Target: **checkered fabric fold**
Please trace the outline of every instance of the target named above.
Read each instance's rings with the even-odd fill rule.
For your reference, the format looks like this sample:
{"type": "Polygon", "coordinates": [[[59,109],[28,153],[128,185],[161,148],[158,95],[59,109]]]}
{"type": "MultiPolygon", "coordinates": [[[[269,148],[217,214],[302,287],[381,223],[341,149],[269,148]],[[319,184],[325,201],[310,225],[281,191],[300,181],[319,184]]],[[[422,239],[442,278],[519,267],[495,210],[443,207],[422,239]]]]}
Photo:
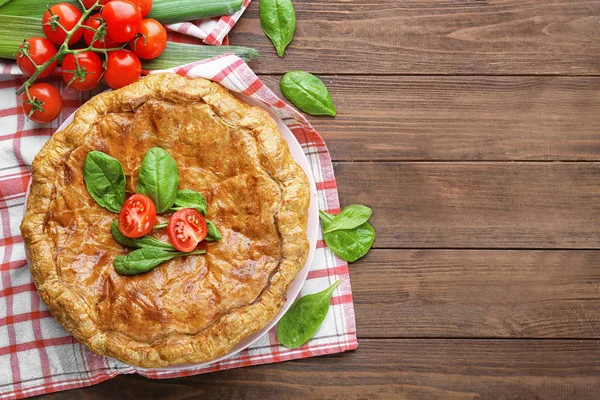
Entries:
{"type": "MultiPolygon", "coordinates": [[[[64,109],[62,115],[49,125],[38,125],[26,119],[19,106],[14,90],[25,81],[13,64],[0,64],[0,330],[0,398],[20,398],[90,385],[109,379],[119,374],[136,373],[152,378],[172,378],[228,369],[347,351],[357,347],[355,319],[347,264],[325,247],[320,233],[315,256],[301,295],[310,294],[324,289],[340,278],[343,282],[335,291],[331,301],[332,306],[324,323],[313,339],[299,349],[289,349],[279,346],[274,328],[246,350],[222,361],[202,368],[172,369],[140,369],[109,358],[93,354],[66,332],[51,315],[39,298],[28,268],[19,226],[24,214],[25,196],[30,178],[30,165],[35,155],[60,124],[86,100],[90,95],[65,88],[61,79],[51,78],[64,95],[64,109]]],[[[287,125],[300,143],[310,163],[317,187],[319,208],[335,213],[340,210],[332,163],[325,143],[304,117],[281,100],[264,84],[240,58],[230,54],[176,68],[171,71],[185,76],[206,78],[220,83],[232,91],[246,94],[267,104],[287,125]]]]}
{"type": "Polygon", "coordinates": [[[228,33],[233,28],[252,0],[244,0],[242,7],[239,11],[229,15],[211,19],[197,20],[195,21],[170,24],[166,26],[169,30],[192,36],[203,40],[206,44],[213,45],[221,45],[228,33]]]}

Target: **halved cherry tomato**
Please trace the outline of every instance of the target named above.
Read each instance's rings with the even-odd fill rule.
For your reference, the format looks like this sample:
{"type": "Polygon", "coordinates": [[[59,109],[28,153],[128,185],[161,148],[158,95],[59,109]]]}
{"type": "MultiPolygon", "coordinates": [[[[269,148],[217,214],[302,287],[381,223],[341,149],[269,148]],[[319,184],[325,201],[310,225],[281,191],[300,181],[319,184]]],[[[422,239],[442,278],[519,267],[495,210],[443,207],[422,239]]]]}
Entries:
{"type": "Polygon", "coordinates": [[[129,43],[129,47],[142,59],[152,59],[160,56],[166,47],[167,39],[167,32],[161,23],[153,19],[143,19],[140,29],[139,36],[134,39],[129,43]]]}
{"type": "Polygon", "coordinates": [[[108,52],[107,63],[107,67],[104,75],[104,79],[109,86],[114,89],[117,89],[132,83],[139,79],[141,72],[141,63],[138,57],[133,52],[126,50],[120,50],[116,51],[108,52]]]}
{"type": "Polygon", "coordinates": [[[72,54],[67,54],[62,63],[62,76],[64,81],[71,87],[77,90],[89,90],[97,86],[103,73],[102,61],[98,55],[91,51],[78,53],[76,57],[72,54]],[[79,71],[77,71],[77,63],[79,66],[79,71]]]}
{"type": "MultiPolygon", "coordinates": [[[[90,9],[96,2],[96,0],[83,0],[83,4],[86,9],[90,9]]],[[[98,8],[101,6],[106,4],[106,3],[111,0],[101,0],[97,8],[98,8]]]]}
{"type": "Polygon", "coordinates": [[[156,222],[156,209],[154,204],[150,198],[141,194],[134,194],[126,200],[119,214],[119,218],[118,227],[120,232],[127,237],[132,238],[139,238],[151,232],[156,222]]]}
{"type": "Polygon", "coordinates": [[[126,0],[112,0],[103,7],[101,14],[105,20],[107,25],[107,34],[109,39],[121,43],[127,42],[133,39],[137,34],[141,25],[142,17],[139,7],[135,4],[126,0]]]}
{"type": "Polygon", "coordinates": [[[152,0],[128,0],[130,1],[138,6],[140,10],[142,17],[144,17],[150,13],[152,6],[152,0]]]}
{"type": "Polygon", "coordinates": [[[22,104],[24,113],[30,119],[38,123],[47,123],[55,119],[60,113],[62,109],[62,97],[59,91],[52,85],[45,83],[35,83],[29,87],[28,91],[31,97],[29,101],[26,92],[23,96],[22,104]],[[31,110],[35,110],[33,114],[31,110]]]}
{"type": "MultiPolygon", "coordinates": [[[[94,48],[113,48],[120,47],[119,43],[113,41],[109,39],[106,35],[106,24],[101,15],[97,13],[91,16],[86,20],[85,25],[92,28],[103,31],[102,35],[98,36],[93,45],[94,48]],[[102,37],[100,36],[105,35],[102,37]]],[[[92,45],[92,41],[96,33],[88,29],[84,29],[83,37],[85,42],[88,46],[92,45]]]]}
{"type": "MultiPolygon", "coordinates": [[[[37,37],[33,37],[28,39],[20,46],[16,56],[17,64],[23,73],[31,77],[36,71],[35,65],[21,52],[27,45],[29,55],[36,65],[42,65],[56,54],[57,50],[52,42],[45,38],[37,37]]],[[[43,70],[37,78],[43,78],[48,76],[53,72],[57,65],[57,62],[55,61],[43,70]]]]}
{"type": "MultiPolygon", "coordinates": [[[[82,17],[81,11],[73,5],[68,3],[59,3],[52,6],[44,13],[42,21],[42,28],[45,35],[50,41],[58,45],[62,45],[66,38],[66,31],[69,31],[74,28],[82,17]],[[52,27],[52,21],[55,21],[61,25],[65,30],[64,30],[58,26],[52,27]]],[[[78,28],[72,35],[68,43],[70,45],[79,41],[83,33],[82,28],[78,28]]]]}
{"type": "Polygon", "coordinates": [[[174,213],[169,220],[167,228],[168,237],[172,245],[178,250],[184,252],[188,252],[194,250],[199,242],[206,238],[208,231],[206,221],[202,214],[195,209],[185,208],[174,213]]]}

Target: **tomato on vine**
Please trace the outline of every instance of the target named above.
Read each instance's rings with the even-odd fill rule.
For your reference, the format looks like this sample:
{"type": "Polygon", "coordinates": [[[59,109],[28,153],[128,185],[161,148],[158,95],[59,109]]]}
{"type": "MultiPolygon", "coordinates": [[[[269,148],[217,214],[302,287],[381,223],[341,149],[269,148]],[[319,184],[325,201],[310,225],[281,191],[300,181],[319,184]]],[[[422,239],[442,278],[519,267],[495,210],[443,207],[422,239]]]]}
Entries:
{"type": "MultiPolygon", "coordinates": [[[[36,71],[36,65],[40,66],[53,57],[57,52],[54,44],[45,38],[37,37],[33,37],[24,41],[17,52],[16,57],[17,64],[22,72],[31,77],[36,71]],[[29,56],[29,58],[25,55],[25,51],[29,56]]],[[[43,78],[48,76],[53,72],[57,65],[56,61],[52,63],[41,72],[38,77],[43,78]]]]}
{"type": "Polygon", "coordinates": [[[111,88],[116,89],[123,87],[138,80],[140,76],[142,67],[139,59],[133,52],[126,50],[116,50],[108,53],[106,70],[104,75],[104,79],[111,88]]]}
{"type": "Polygon", "coordinates": [[[124,43],[133,39],[137,34],[141,24],[142,18],[140,10],[136,4],[126,0],[112,0],[103,7],[101,14],[106,22],[108,38],[119,43],[124,43]]]}
{"type": "Polygon", "coordinates": [[[71,87],[77,90],[90,90],[97,86],[103,73],[103,68],[102,61],[98,55],[91,51],[78,53],[75,57],[73,54],[67,54],[64,59],[62,65],[62,76],[64,81],[71,87]]]}
{"type": "Polygon", "coordinates": [[[167,39],[167,32],[161,23],[153,19],[143,19],[141,25],[139,35],[129,43],[129,47],[142,59],[152,59],[160,56],[166,47],[167,39]]]}
{"type": "Polygon", "coordinates": [[[60,113],[62,109],[62,98],[60,92],[52,85],[45,83],[38,83],[31,85],[23,96],[22,105],[24,113],[28,116],[28,118],[38,123],[46,123],[55,119],[60,113]]]}
{"type": "Polygon", "coordinates": [[[84,29],[83,37],[85,42],[89,47],[91,44],[94,48],[111,48],[120,47],[118,43],[111,40],[106,36],[106,25],[101,15],[98,13],[91,16],[86,20],[85,25],[94,29],[96,29],[96,32],[88,29],[84,29]],[[96,34],[96,39],[92,45],[92,39],[93,40],[96,34]]]}
{"type": "Polygon", "coordinates": [[[153,1],[151,0],[128,0],[137,5],[140,10],[142,17],[144,17],[149,14],[151,10],[153,1]]]}
{"type": "MultiPolygon", "coordinates": [[[[42,28],[45,35],[50,41],[58,45],[62,45],[66,39],[66,31],[72,30],[79,22],[82,16],[81,11],[73,5],[68,3],[59,3],[50,7],[44,14],[42,20],[42,28]]],[[[73,32],[68,42],[69,46],[79,41],[83,33],[81,28],[73,32]]]]}

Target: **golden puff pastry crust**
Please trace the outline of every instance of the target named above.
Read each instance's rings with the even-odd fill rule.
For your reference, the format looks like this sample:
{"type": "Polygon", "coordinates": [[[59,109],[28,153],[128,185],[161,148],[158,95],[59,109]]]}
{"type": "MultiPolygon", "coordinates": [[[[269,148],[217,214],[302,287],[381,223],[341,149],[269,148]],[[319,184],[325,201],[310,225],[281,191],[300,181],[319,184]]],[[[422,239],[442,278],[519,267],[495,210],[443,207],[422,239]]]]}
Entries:
{"type": "MultiPolygon", "coordinates": [[[[244,104],[220,85],[204,79],[191,79],[168,73],[149,76],[122,89],[97,95],[80,108],[68,128],[54,135],[33,161],[31,187],[21,231],[29,255],[31,272],[40,295],[54,316],[68,331],[93,352],[143,367],[159,367],[184,363],[200,363],[227,354],[242,339],[264,327],[276,316],[285,302],[287,289],[305,263],[309,249],[306,232],[309,200],[309,185],[305,173],[295,162],[275,122],[265,110],[244,104]],[[178,164],[181,188],[200,191],[208,201],[207,217],[217,225],[223,236],[221,241],[200,243],[207,254],[174,259],[145,274],[121,277],[113,268],[113,258],[128,251],[111,237],[110,226],[116,215],[98,206],[86,190],[83,177],[83,164],[88,151],[99,150],[117,158],[124,166],[128,193],[134,192],[137,172],[146,151],[153,147],[162,147],[174,157],[178,164]]],[[[163,228],[152,234],[163,242],[168,240],[163,228]]]]}

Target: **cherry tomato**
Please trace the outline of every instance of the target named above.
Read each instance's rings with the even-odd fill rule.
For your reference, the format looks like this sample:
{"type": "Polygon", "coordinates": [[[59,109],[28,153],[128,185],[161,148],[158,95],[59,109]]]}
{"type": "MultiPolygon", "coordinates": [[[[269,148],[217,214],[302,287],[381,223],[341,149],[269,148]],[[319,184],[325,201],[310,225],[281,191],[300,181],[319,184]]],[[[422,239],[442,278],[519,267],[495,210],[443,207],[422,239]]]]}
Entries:
{"type": "Polygon", "coordinates": [[[161,23],[153,19],[143,19],[140,29],[140,35],[134,39],[129,43],[129,47],[142,59],[152,59],[160,56],[166,47],[167,39],[167,32],[161,23]]]}
{"type": "MultiPolygon", "coordinates": [[[[36,65],[42,65],[56,54],[57,50],[52,42],[45,38],[37,37],[33,37],[28,39],[20,46],[16,56],[17,64],[23,73],[29,76],[34,74],[36,69],[34,64],[21,52],[27,46],[29,55],[36,65]]],[[[43,78],[48,76],[53,72],[57,65],[57,62],[55,61],[43,70],[38,77],[43,78]]]]}
{"type": "MultiPolygon", "coordinates": [[[[94,14],[87,19],[85,23],[86,26],[99,30],[103,33],[94,41],[93,48],[111,48],[120,47],[118,43],[111,40],[106,37],[106,26],[100,14],[94,14]],[[102,37],[100,36],[105,35],[102,37]]],[[[90,47],[95,34],[96,33],[88,29],[84,29],[83,37],[86,44],[90,47]]]]}
{"type": "Polygon", "coordinates": [[[117,89],[132,83],[139,79],[141,72],[141,63],[138,57],[133,52],[126,50],[116,50],[108,53],[107,62],[107,67],[104,76],[106,82],[112,89],[117,89]]]}
{"type": "Polygon", "coordinates": [[[172,245],[178,250],[184,252],[188,252],[194,250],[198,243],[206,238],[208,231],[205,219],[201,213],[194,209],[189,208],[185,208],[174,213],[169,220],[167,228],[168,237],[172,245]]]}
{"type": "Polygon", "coordinates": [[[31,85],[28,90],[32,100],[29,100],[26,93],[23,96],[22,104],[24,113],[30,119],[38,123],[46,123],[55,119],[60,113],[62,109],[62,98],[60,92],[52,85],[45,83],[36,83],[31,85]],[[31,110],[35,110],[33,114],[31,110]]]}
{"type": "Polygon", "coordinates": [[[120,232],[127,237],[132,238],[139,238],[151,232],[156,222],[156,209],[154,204],[150,198],[141,194],[134,194],[127,199],[121,209],[119,216],[118,227],[120,232]]]}
{"type": "MultiPolygon", "coordinates": [[[[83,4],[86,9],[89,9],[93,7],[96,2],[96,0],[83,0],[83,4]]],[[[105,5],[109,0],[101,0],[97,8],[100,6],[105,5]]]]}
{"type": "Polygon", "coordinates": [[[86,52],[78,53],[76,57],[72,54],[67,54],[62,63],[62,76],[64,81],[72,88],[83,91],[85,90],[89,90],[97,86],[103,73],[102,61],[98,55],[90,50],[86,52]],[[79,71],[77,71],[77,62],[79,65],[79,71]]]}
{"type": "MultiPolygon", "coordinates": [[[[44,13],[42,21],[42,26],[45,36],[52,42],[59,45],[63,44],[66,38],[66,34],[64,30],[57,26],[53,28],[52,23],[60,23],[60,25],[68,31],[74,28],[82,17],[81,11],[73,5],[68,3],[59,3],[50,7],[49,10],[44,13]]],[[[70,45],[79,41],[83,33],[81,27],[72,34],[72,35],[68,43],[70,45]]]]}
{"type": "Polygon", "coordinates": [[[140,10],[142,17],[144,17],[150,13],[152,6],[152,0],[128,0],[137,5],[140,10]]]}
{"type": "Polygon", "coordinates": [[[114,41],[121,43],[127,42],[133,39],[139,31],[142,18],[140,10],[138,6],[127,0],[112,0],[105,5],[101,11],[102,17],[106,20],[108,38],[114,41]]]}

